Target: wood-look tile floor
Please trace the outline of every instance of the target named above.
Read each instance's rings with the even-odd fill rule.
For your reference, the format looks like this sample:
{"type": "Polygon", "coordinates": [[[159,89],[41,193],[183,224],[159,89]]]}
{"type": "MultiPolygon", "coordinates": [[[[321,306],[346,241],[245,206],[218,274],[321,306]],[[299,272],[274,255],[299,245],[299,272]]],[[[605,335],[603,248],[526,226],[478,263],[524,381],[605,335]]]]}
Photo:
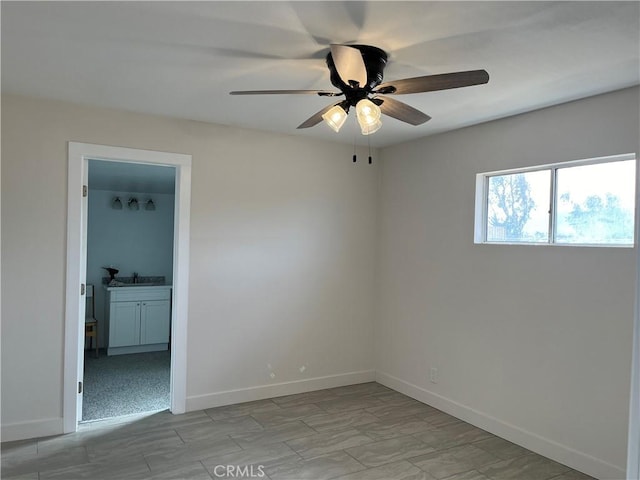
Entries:
{"type": "Polygon", "coordinates": [[[2,444],[2,479],[103,479],[179,479],[262,478],[274,480],[435,480],[587,480],[592,478],[502,439],[426,405],[376,383],[367,383],[216,408],[179,415],[163,412],[144,416],[124,417],[81,425],[77,433],[2,444]],[[227,473],[226,465],[241,467],[227,473]]]}

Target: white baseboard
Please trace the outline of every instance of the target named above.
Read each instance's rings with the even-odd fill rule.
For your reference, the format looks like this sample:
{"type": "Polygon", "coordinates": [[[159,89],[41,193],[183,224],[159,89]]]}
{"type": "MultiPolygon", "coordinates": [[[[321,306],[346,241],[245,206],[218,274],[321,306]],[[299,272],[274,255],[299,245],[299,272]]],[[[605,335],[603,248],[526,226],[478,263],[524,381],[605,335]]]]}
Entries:
{"type": "Polygon", "coordinates": [[[63,432],[63,418],[50,418],[52,419],[36,420],[2,425],[0,438],[2,442],[9,441],[62,434],[63,432]]]}
{"type": "Polygon", "coordinates": [[[186,403],[186,411],[192,411],[233,404],[306,392],[349,385],[375,381],[376,375],[375,370],[368,370],[300,380],[238,389],[188,397],[186,403]]]}
{"type": "Polygon", "coordinates": [[[625,479],[625,469],[602,460],[522,429],[464,405],[388,374],[377,371],[376,376],[376,381],[386,386],[445,412],[480,428],[574,469],[603,480],[618,480],[625,479]]]}

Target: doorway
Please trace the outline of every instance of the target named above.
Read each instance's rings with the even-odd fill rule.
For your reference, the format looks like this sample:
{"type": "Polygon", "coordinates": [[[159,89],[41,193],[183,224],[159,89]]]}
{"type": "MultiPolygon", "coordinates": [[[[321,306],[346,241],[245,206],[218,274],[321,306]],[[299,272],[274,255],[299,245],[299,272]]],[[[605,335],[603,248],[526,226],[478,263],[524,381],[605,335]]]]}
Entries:
{"type": "Polygon", "coordinates": [[[83,378],[82,421],[94,421],[113,417],[168,409],[170,404],[170,332],[171,290],[173,283],[173,241],[175,194],[175,167],[88,159],[88,180],[87,251],[85,309],[87,318],[83,378]]]}
{"type": "Polygon", "coordinates": [[[184,413],[186,409],[186,334],[188,288],[189,224],[191,169],[191,156],[179,154],[69,142],[67,242],[66,310],[65,317],[65,356],[63,421],[65,433],[76,431],[78,423],[82,419],[85,330],[84,326],[86,305],[85,287],[87,283],[87,247],[88,205],[87,189],[90,161],[115,162],[122,164],[154,165],[172,168],[175,172],[175,192],[173,228],[173,253],[170,322],[171,353],[170,358],[170,409],[172,413],[184,413]]]}

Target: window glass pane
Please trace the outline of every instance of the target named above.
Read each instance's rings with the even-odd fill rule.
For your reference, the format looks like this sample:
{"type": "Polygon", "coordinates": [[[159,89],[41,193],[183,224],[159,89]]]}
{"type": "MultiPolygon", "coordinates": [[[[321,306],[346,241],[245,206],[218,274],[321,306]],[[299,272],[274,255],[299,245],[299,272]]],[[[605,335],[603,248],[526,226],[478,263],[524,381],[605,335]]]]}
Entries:
{"type": "Polygon", "coordinates": [[[633,244],[634,236],[635,161],[633,160],[613,162],[562,168],[557,170],[556,228],[556,242],[561,243],[596,244],[633,244]]]}
{"type": "Polygon", "coordinates": [[[537,171],[495,176],[489,177],[487,215],[487,242],[549,242],[549,234],[550,170],[537,171]]]}

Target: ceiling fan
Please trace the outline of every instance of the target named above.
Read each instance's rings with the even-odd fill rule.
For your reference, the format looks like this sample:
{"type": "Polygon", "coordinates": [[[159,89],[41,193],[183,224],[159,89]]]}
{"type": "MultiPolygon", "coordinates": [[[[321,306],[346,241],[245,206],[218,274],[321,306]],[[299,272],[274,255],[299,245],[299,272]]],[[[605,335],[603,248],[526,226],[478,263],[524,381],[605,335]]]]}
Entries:
{"type": "Polygon", "coordinates": [[[344,45],[332,44],[326,60],[330,73],[331,82],[340,92],[321,90],[267,90],[231,91],[230,95],[291,94],[311,94],[330,97],[345,96],[344,100],[326,107],[312,116],[297,127],[299,129],[312,127],[324,120],[334,131],[338,132],[346,120],[349,109],[355,107],[358,121],[363,135],[368,135],[378,130],[381,126],[381,113],[415,126],[427,121],[432,117],[406,104],[388,96],[443,90],[482,84],[489,82],[489,74],[484,70],[475,70],[408,78],[382,83],[384,70],[388,58],[386,52],[377,47],[366,45],[344,45]]]}

